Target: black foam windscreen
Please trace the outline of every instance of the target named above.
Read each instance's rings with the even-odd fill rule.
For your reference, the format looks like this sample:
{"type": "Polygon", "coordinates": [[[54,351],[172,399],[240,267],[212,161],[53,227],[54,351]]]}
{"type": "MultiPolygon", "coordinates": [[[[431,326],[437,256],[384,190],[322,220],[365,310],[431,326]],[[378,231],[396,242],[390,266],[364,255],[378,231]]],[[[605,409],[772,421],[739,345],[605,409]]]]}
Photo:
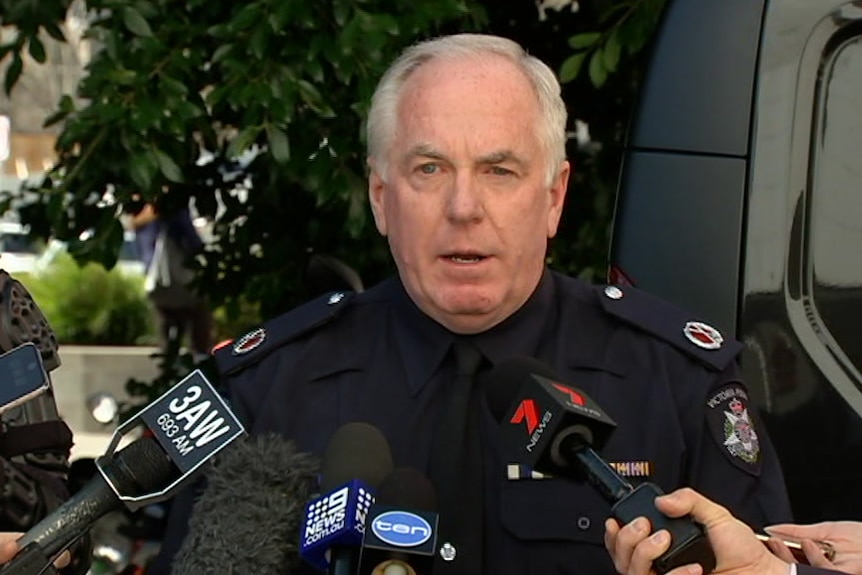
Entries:
{"type": "Polygon", "coordinates": [[[317,493],[317,479],[319,464],[315,457],[297,450],[292,442],[275,435],[263,435],[236,442],[221,453],[207,474],[207,487],[195,503],[189,522],[189,531],[175,559],[172,571],[173,575],[202,575],[230,573],[254,573],[258,575],[281,575],[299,568],[299,533],[305,518],[305,506],[308,500],[317,493]]]}
{"type": "Polygon", "coordinates": [[[388,442],[380,431],[371,424],[360,422],[351,422],[340,427],[333,435],[328,444],[323,459],[321,489],[324,493],[332,490],[352,480],[358,479],[376,488],[393,469],[393,461],[388,442]]]}
{"type": "Polygon", "coordinates": [[[495,420],[499,422],[503,420],[521,388],[531,375],[538,375],[550,379],[557,379],[554,370],[544,363],[534,358],[526,356],[514,356],[499,362],[481,378],[480,382],[485,393],[488,406],[495,420]]]}
{"type": "Polygon", "coordinates": [[[413,468],[399,468],[388,474],[381,484],[377,493],[376,503],[401,507],[407,509],[434,512],[438,511],[435,492],[432,482],[419,471],[413,468]]]}

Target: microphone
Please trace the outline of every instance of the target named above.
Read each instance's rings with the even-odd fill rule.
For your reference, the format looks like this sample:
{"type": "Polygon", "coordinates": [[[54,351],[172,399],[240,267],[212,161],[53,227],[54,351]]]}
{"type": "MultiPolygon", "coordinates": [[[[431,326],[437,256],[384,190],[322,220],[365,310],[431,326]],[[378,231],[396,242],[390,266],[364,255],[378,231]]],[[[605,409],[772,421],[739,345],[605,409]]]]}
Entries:
{"type": "Polygon", "coordinates": [[[370,424],[355,422],[344,425],[337,430],[327,445],[322,464],[321,491],[325,494],[310,501],[306,507],[306,520],[301,536],[300,554],[304,560],[318,569],[327,571],[331,575],[355,575],[358,562],[358,557],[366,522],[367,513],[374,500],[375,490],[394,467],[388,442],[380,431],[370,424]]]}
{"type": "Polygon", "coordinates": [[[501,433],[504,445],[508,446],[516,457],[537,471],[590,482],[610,504],[613,517],[625,524],[642,515],[650,520],[654,531],[665,529],[669,531],[672,542],[670,548],[652,564],[660,575],[688,563],[700,563],[707,574],[715,568],[716,558],[703,528],[689,517],[671,519],[656,509],[654,499],[664,493],[657,485],[647,482],[634,486],[611,467],[596,451],[604,445],[616,424],[597,404],[582,391],[559,382],[551,368],[532,358],[515,357],[496,364],[483,383],[490,409],[495,419],[502,424],[501,433]]]}
{"type": "Polygon", "coordinates": [[[23,551],[0,570],[1,574],[28,573],[23,566],[32,562],[34,552],[40,559],[56,555],[84,534],[89,526],[108,512],[125,505],[133,511],[145,505],[168,498],[193,477],[205,462],[243,433],[243,428],[200,371],[196,370],[159,398],[117,429],[105,455],[96,460],[98,474],[70,499],[26,532],[18,542],[23,551]],[[123,433],[140,422],[147,426],[152,436],[135,440],[123,449],[113,453],[123,433]]]}
{"type": "Polygon", "coordinates": [[[305,502],[317,492],[318,459],[309,454],[298,451],[294,443],[280,436],[270,434],[248,438],[231,446],[216,458],[206,474],[207,485],[193,507],[189,520],[189,531],[174,560],[172,571],[173,575],[200,575],[222,573],[253,573],[259,575],[280,575],[294,571],[300,565],[297,536],[304,520],[305,502]]]}
{"type": "Polygon", "coordinates": [[[362,545],[359,575],[411,575],[430,573],[437,544],[437,527],[436,498],[433,484],[420,471],[410,468],[399,468],[388,475],[379,488],[376,500],[369,513],[362,545]]]}

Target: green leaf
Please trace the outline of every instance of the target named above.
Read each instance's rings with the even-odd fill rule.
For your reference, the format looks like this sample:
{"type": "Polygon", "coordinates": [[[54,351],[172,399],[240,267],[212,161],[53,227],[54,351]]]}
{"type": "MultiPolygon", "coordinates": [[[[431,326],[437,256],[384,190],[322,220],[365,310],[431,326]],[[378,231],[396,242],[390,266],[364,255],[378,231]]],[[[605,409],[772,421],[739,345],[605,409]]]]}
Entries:
{"type": "Polygon", "coordinates": [[[233,49],[233,44],[221,44],[215,51],[212,57],[212,62],[216,63],[222,60],[229,55],[229,54],[233,49]]]}
{"type": "Polygon", "coordinates": [[[37,36],[31,36],[29,39],[28,50],[31,57],[37,62],[41,64],[46,61],[46,54],[44,45],[37,36]]]}
{"type": "Polygon", "coordinates": [[[63,111],[68,113],[74,111],[75,107],[74,102],[72,98],[69,94],[64,94],[61,98],[58,104],[58,108],[63,111]]]}
{"type": "Polygon", "coordinates": [[[129,173],[133,182],[139,189],[142,192],[148,191],[151,186],[156,167],[151,160],[150,156],[146,154],[136,154],[130,158],[130,162],[129,173]]]}
{"type": "Polygon", "coordinates": [[[620,60],[622,50],[617,33],[613,32],[608,39],[603,48],[603,63],[604,67],[608,72],[612,73],[616,71],[620,60]]]}
{"type": "Polygon", "coordinates": [[[114,84],[126,85],[130,85],[137,79],[137,74],[135,71],[119,67],[107,70],[104,76],[108,81],[114,84]]]}
{"type": "Polygon", "coordinates": [[[43,127],[49,127],[62,121],[69,115],[69,112],[64,110],[59,110],[46,118],[43,123],[43,127]]]}
{"type": "Polygon", "coordinates": [[[155,149],[154,151],[159,168],[162,174],[169,180],[174,182],[181,183],[184,181],[182,171],[173,159],[161,150],[155,149]]]}
{"type": "Polygon", "coordinates": [[[236,158],[254,143],[261,129],[259,126],[250,126],[243,129],[229,144],[227,155],[231,158],[236,158]]]}
{"type": "Polygon", "coordinates": [[[274,125],[270,124],[266,129],[267,136],[269,143],[269,147],[274,159],[279,163],[286,163],[290,158],[290,153],[288,137],[284,131],[274,125]]]}
{"type": "Polygon", "coordinates": [[[59,42],[65,42],[66,40],[65,36],[61,28],[57,24],[56,22],[44,22],[43,26],[47,32],[51,37],[59,42]]]}
{"type": "Polygon", "coordinates": [[[317,88],[312,84],[304,80],[299,80],[297,84],[299,88],[300,95],[303,101],[323,118],[334,118],[336,113],[325,103],[321,94],[317,88]]]}
{"type": "Polygon", "coordinates": [[[579,74],[588,52],[580,52],[568,57],[563,63],[560,70],[560,80],[563,84],[569,82],[575,79],[579,74]]]}
{"type": "Polygon", "coordinates": [[[6,72],[4,83],[5,92],[7,96],[10,95],[12,89],[20,77],[23,69],[23,62],[19,54],[16,54],[12,62],[6,72]]]}
{"type": "Polygon", "coordinates": [[[134,8],[127,5],[123,10],[123,20],[124,24],[129,31],[138,36],[145,37],[152,37],[153,35],[152,31],[149,25],[142,15],[134,8]]]}
{"type": "Polygon", "coordinates": [[[589,32],[575,35],[569,38],[568,43],[570,47],[577,50],[592,47],[601,37],[601,32],[589,32]]]}
{"type": "Polygon", "coordinates": [[[604,84],[607,78],[607,71],[604,66],[603,59],[603,49],[598,49],[592,54],[589,65],[589,76],[592,83],[596,88],[601,88],[604,84]]]}

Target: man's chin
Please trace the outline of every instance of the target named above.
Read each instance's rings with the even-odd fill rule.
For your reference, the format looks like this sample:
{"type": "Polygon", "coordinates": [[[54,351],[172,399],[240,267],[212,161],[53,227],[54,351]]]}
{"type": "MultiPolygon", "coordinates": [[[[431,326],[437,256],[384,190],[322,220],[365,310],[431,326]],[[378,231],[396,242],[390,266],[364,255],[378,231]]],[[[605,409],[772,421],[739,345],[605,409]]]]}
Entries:
{"type": "Polygon", "coordinates": [[[446,305],[439,306],[434,313],[435,318],[452,332],[464,334],[478,333],[489,329],[504,319],[504,317],[498,317],[500,310],[499,305],[493,305],[485,299],[480,301],[466,301],[450,302],[446,305]]]}

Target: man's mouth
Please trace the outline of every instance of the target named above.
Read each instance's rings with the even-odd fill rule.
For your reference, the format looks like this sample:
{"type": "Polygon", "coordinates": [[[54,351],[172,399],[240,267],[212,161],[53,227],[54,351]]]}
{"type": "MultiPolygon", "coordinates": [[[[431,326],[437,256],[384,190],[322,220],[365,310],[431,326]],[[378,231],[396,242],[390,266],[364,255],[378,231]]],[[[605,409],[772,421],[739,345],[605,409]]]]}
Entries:
{"type": "Polygon", "coordinates": [[[458,253],[453,254],[448,254],[444,256],[447,259],[456,263],[468,264],[471,263],[477,263],[487,258],[487,256],[478,254],[458,253]]]}

